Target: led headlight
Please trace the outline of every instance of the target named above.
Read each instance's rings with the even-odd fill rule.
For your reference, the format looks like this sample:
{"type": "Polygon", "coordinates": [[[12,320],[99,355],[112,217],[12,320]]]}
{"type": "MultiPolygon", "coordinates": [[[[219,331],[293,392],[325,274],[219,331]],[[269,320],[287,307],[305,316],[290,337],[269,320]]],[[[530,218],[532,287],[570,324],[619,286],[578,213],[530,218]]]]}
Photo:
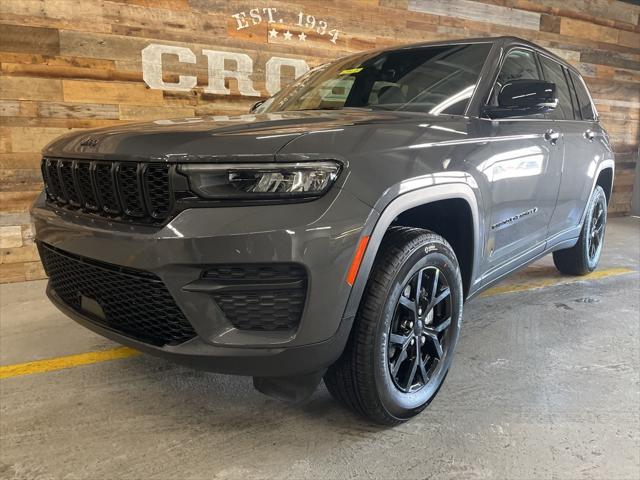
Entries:
{"type": "Polygon", "coordinates": [[[188,177],[191,191],[201,197],[209,199],[270,199],[320,196],[326,192],[337,178],[340,170],[340,164],[332,161],[319,161],[316,162],[280,163],[214,164],[184,164],[179,167],[179,171],[188,177]]]}

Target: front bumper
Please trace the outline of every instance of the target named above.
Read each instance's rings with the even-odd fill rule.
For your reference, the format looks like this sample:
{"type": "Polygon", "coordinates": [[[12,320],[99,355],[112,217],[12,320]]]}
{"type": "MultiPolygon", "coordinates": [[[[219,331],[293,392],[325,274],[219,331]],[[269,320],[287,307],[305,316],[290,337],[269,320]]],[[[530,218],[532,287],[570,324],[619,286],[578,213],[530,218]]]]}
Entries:
{"type": "Polygon", "coordinates": [[[352,319],[342,317],[351,289],[345,280],[360,234],[370,215],[375,215],[371,208],[338,187],[323,197],[308,203],[262,206],[198,208],[183,211],[162,228],[126,225],[88,217],[46,205],[42,195],[34,204],[32,211],[36,229],[36,240],[80,257],[152,273],[159,277],[195,331],[196,337],[178,345],[154,346],[109,329],[68,305],[49,287],[48,293],[54,304],[79,323],[115,341],[198,368],[225,373],[261,376],[280,376],[297,375],[324,368],[337,359],[345,345],[352,319]],[[200,279],[207,267],[223,264],[263,264],[267,263],[295,263],[303,265],[307,272],[307,297],[297,330],[253,331],[234,328],[215,303],[210,292],[190,291],[185,287],[200,279]]]}

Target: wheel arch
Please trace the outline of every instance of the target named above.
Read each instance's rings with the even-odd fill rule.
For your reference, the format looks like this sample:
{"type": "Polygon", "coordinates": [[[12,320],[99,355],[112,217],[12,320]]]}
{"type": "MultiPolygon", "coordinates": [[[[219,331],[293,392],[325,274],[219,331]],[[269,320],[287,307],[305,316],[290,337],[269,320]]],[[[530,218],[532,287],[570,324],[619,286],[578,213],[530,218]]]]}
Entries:
{"type": "Polygon", "coordinates": [[[442,234],[442,228],[433,229],[433,224],[416,222],[410,220],[413,212],[417,212],[423,209],[433,209],[436,204],[441,206],[448,202],[455,202],[467,211],[469,216],[465,220],[471,228],[470,234],[471,240],[466,245],[469,249],[466,255],[465,260],[467,269],[463,275],[466,279],[465,292],[465,298],[478,287],[477,275],[483,240],[482,217],[475,189],[467,183],[460,182],[428,186],[401,194],[384,206],[379,216],[363,229],[362,236],[368,236],[369,240],[358,271],[344,314],[344,318],[352,317],[357,311],[382,240],[389,227],[393,225],[401,225],[432,229],[436,233],[442,234]],[[404,223],[397,223],[398,219],[404,223]]]}
{"type": "Polygon", "coordinates": [[[607,198],[607,204],[608,206],[613,190],[613,185],[615,174],[615,162],[613,158],[608,158],[601,161],[593,173],[591,189],[589,191],[581,217],[579,225],[582,226],[587,212],[587,208],[589,200],[592,196],[595,189],[598,185],[603,186],[603,189],[607,198]]]}
{"type": "Polygon", "coordinates": [[[612,194],[613,186],[614,170],[613,166],[606,165],[600,170],[596,179],[596,186],[601,186],[605,193],[607,201],[607,205],[611,204],[610,203],[612,194]]]}

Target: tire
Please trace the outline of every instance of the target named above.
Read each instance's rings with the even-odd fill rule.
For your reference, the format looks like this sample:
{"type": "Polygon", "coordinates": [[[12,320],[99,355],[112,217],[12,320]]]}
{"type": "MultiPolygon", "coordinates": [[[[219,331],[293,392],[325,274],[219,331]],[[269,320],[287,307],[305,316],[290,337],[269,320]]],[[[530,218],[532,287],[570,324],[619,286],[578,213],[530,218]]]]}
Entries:
{"type": "Polygon", "coordinates": [[[571,275],[585,275],[595,270],[599,262],[603,246],[607,217],[607,200],[604,190],[597,185],[592,194],[586,211],[584,223],[577,244],[573,247],[553,252],[553,260],[556,267],[561,273],[571,275]]]}
{"type": "Polygon", "coordinates": [[[396,425],[420,413],[433,399],[442,385],[451,365],[453,354],[458,341],[463,311],[463,290],[460,270],[453,250],[443,237],[426,230],[403,227],[391,227],[384,237],[359,307],[348,343],[341,357],[325,374],[324,381],[332,396],[354,411],[379,424],[396,425]]]}

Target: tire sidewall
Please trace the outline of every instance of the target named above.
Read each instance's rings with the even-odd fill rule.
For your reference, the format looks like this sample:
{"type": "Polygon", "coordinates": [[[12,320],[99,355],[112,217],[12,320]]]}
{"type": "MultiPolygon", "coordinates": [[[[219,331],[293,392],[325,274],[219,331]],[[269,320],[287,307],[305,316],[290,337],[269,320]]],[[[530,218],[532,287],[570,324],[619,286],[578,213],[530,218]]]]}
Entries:
{"type": "Polygon", "coordinates": [[[394,277],[390,284],[388,294],[378,322],[374,338],[376,343],[374,352],[375,382],[381,404],[390,415],[398,419],[408,418],[426,407],[437,393],[449,370],[458,340],[461,326],[463,298],[461,275],[453,252],[444,244],[437,242],[425,242],[417,247],[396,270],[394,277]],[[436,266],[445,277],[451,291],[451,311],[452,323],[449,328],[454,330],[450,333],[449,344],[443,366],[427,386],[416,392],[406,393],[397,389],[389,373],[387,354],[388,333],[399,297],[406,282],[419,270],[428,266],[436,266]]]}
{"type": "Polygon", "coordinates": [[[599,262],[603,248],[607,221],[607,203],[605,193],[601,186],[596,186],[592,195],[588,210],[584,220],[583,233],[584,238],[582,244],[584,262],[589,272],[595,270],[599,262]],[[591,218],[596,207],[600,201],[603,205],[603,210],[604,222],[603,226],[602,239],[595,256],[591,259],[589,256],[589,237],[591,233],[591,218]]]}

